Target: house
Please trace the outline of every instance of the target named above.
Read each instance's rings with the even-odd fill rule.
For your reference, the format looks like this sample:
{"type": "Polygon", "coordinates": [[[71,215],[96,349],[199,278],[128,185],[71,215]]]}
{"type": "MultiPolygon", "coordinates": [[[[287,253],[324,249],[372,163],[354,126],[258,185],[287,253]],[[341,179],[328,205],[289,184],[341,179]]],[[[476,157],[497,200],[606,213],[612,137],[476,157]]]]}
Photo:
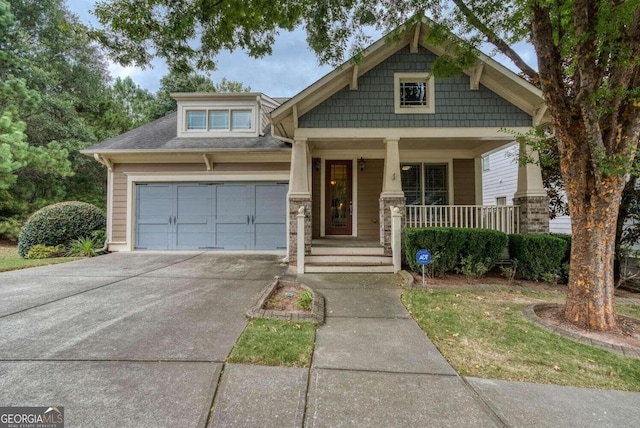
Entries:
{"type": "Polygon", "coordinates": [[[503,127],[523,133],[547,118],[541,91],[493,60],[481,54],[475,66],[454,78],[429,78],[430,67],[444,48],[422,42],[430,26],[426,21],[406,29],[397,41],[379,40],[367,49],[359,62],[347,62],[286,101],[255,93],[223,94],[173,94],[178,104],[177,112],[82,151],[108,167],[108,248],[112,251],[203,249],[280,251],[299,272],[345,271],[392,272],[399,269],[400,240],[394,240],[393,217],[401,218],[400,226],[488,227],[513,232],[548,232],[548,203],[537,165],[520,166],[514,207],[483,206],[481,154],[512,144],[513,138],[503,127]]]}
{"type": "MultiPolygon", "coordinates": [[[[482,158],[483,205],[512,205],[514,195],[517,189],[518,170],[517,157],[517,152],[518,148],[517,144],[512,144],[489,153],[485,153],[482,158]]],[[[566,215],[562,215],[549,220],[549,231],[555,233],[571,234],[571,225],[570,216],[566,215]]]]}

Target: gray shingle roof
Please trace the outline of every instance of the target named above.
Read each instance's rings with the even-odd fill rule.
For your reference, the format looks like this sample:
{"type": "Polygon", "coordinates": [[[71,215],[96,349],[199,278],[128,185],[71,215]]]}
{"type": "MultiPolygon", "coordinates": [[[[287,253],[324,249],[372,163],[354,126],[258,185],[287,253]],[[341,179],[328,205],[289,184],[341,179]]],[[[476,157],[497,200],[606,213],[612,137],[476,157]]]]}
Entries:
{"type": "Polygon", "coordinates": [[[175,112],[166,116],[90,147],[81,152],[88,154],[117,151],[151,151],[155,150],[162,151],[200,150],[209,151],[233,149],[242,150],[273,150],[289,148],[289,145],[271,136],[270,128],[266,129],[264,136],[252,137],[222,137],[200,138],[177,138],[177,113],[175,112]]]}

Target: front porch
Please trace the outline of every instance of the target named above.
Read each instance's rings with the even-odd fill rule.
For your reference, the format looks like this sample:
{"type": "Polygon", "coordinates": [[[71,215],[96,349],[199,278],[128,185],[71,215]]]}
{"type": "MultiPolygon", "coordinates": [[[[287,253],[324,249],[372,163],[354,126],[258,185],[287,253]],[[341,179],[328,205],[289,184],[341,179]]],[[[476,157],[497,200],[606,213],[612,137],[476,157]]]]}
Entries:
{"type": "MultiPolygon", "coordinates": [[[[344,144],[299,139],[293,143],[289,200],[290,209],[289,262],[299,272],[398,272],[401,259],[401,236],[403,227],[452,227],[493,229],[508,233],[548,231],[548,206],[539,168],[535,163],[519,167],[519,182],[513,205],[491,206],[476,204],[482,201],[482,180],[480,156],[487,147],[498,147],[506,142],[465,141],[463,149],[453,153],[442,150],[400,150],[414,146],[397,139],[386,138],[380,142],[367,144],[367,148],[357,152],[344,149],[344,144]],[[397,231],[392,228],[395,207],[398,224],[397,231]]],[[[351,140],[351,147],[359,143],[351,140]]]]}

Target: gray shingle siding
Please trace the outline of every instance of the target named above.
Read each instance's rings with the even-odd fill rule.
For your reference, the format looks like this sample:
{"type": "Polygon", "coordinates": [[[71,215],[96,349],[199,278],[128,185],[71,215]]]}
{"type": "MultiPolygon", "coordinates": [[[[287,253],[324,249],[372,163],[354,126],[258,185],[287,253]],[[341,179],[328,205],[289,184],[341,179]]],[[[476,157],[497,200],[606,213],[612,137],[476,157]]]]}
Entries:
{"type": "Polygon", "coordinates": [[[307,113],[300,117],[299,126],[305,128],[348,128],[361,127],[365,128],[438,127],[474,127],[531,126],[532,121],[531,116],[483,86],[477,91],[470,90],[469,77],[463,74],[455,78],[435,79],[435,114],[394,114],[394,72],[428,72],[436,58],[434,54],[421,47],[418,54],[410,54],[408,45],[359,78],[358,90],[352,91],[347,87],[338,92],[307,113]]]}

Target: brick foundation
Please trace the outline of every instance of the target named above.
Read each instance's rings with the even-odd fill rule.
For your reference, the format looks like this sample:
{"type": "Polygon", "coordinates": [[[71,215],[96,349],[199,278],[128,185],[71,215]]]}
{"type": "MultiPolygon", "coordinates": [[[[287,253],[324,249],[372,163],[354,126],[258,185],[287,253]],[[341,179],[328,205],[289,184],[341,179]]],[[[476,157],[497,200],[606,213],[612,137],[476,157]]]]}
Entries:
{"type": "Polygon", "coordinates": [[[380,218],[380,243],[384,249],[384,253],[387,257],[392,255],[391,240],[391,213],[390,206],[399,207],[401,213],[404,213],[405,207],[405,197],[395,197],[397,196],[389,197],[381,196],[379,200],[380,218]]]}
{"type": "Polygon", "coordinates": [[[522,196],[520,197],[514,197],[513,204],[519,206],[520,226],[520,233],[549,233],[549,200],[547,196],[522,196]]]}
{"type": "Polygon", "coordinates": [[[288,256],[290,265],[295,265],[297,257],[297,219],[298,211],[301,206],[305,206],[305,254],[310,254],[311,249],[312,231],[312,221],[311,198],[306,198],[296,197],[294,198],[289,198],[289,231],[288,235],[289,243],[289,252],[288,256]]]}

